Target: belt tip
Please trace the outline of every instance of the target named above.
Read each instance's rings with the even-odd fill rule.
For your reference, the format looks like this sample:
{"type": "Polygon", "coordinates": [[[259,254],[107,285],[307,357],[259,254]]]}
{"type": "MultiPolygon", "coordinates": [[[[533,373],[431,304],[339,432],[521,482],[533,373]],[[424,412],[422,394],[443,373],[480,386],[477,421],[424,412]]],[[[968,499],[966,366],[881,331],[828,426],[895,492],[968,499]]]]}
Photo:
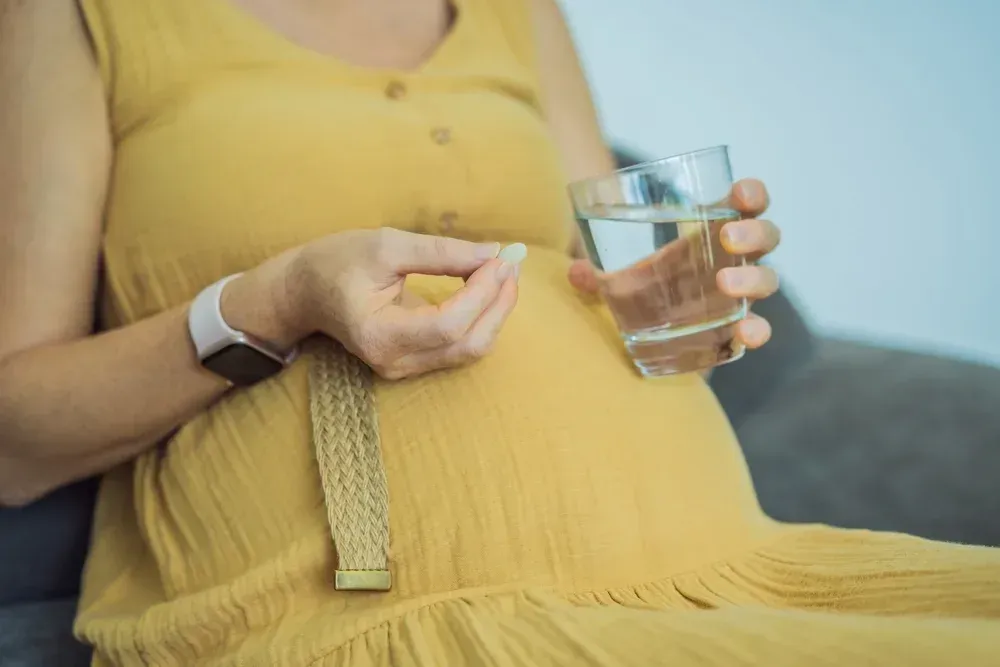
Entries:
{"type": "Polygon", "coordinates": [[[335,570],[335,589],[345,591],[390,591],[392,582],[390,570],[335,570]]]}

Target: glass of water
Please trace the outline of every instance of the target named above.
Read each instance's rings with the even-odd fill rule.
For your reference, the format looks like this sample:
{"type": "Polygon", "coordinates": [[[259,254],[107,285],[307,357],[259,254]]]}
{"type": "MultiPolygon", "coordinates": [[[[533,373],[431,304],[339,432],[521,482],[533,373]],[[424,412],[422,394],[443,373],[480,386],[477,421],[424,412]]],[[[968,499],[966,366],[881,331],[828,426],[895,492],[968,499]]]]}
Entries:
{"type": "Polygon", "coordinates": [[[711,368],[740,358],[746,351],[735,335],[735,324],[747,315],[747,299],[734,299],[719,291],[716,276],[721,268],[744,265],[744,258],[727,253],[720,243],[722,226],[741,217],[729,204],[733,184],[727,146],[719,146],[636,165],[604,176],[573,183],[569,188],[579,226],[603,296],[616,321],[628,353],[641,375],[652,377],[711,368]]]}

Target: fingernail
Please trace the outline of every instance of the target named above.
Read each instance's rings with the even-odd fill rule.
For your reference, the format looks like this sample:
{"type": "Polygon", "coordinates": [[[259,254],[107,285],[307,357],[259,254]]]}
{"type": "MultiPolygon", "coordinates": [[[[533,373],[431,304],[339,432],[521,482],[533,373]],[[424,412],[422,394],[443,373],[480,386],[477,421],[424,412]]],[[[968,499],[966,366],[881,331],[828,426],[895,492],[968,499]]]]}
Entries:
{"type": "Polygon", "coordinates": [[[724,228],[728,239],[731,244],[737,245],[745,243],[747,240],[747,231],[737,224],[731,223],[724,228]]]}
{"type": "Polygon", "coordinates": [[[765,327],[763,323],[756,320],[750,320],[744,322],[743,326],[745,327],[744,332],[751,340],[746,342],[748,342],[753,345],[758,344],[761,342],[765,335],[765,327]]]}
{"type": "Polygon", "coordinates": [[[744,180],[737,183],[738,193],[745,202],[756,197],[758,193],[758,189],[756,183],[744,180]]]}
{"type": "Polygon", "coordinates": [[[723,281],[728,289],[732,291],[740,288],[744,282],[743,276],[738,272],[730,270],[723,270],[722,275],[723,281]]]}
{"type": "Polygon", "coordinates": [[[496,271],[496,278],[499,283],[504,282],[513,272],[515,267],[507,262],[502,262],[496,271]]]}
{"type": "Polygon", "coordinates": [[[500,250],[500,243],[489,243],[487,244],[478,244],[476,251],[476,258],[486,260],[496,258],[500,250]]]}

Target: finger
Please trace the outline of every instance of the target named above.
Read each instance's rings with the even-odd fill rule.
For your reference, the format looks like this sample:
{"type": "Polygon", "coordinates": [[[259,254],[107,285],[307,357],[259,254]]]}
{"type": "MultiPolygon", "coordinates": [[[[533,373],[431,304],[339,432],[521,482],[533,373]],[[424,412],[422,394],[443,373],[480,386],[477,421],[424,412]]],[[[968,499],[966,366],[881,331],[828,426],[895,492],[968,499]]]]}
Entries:
{"type": "Polygon", "coordinates": [[[761,347],[770,339],[772,332],[769,322],[763,318],[751,312],[744,319],[737,323],[736,328],[736,334],[740,341],[749,349],[755,349],[761,347]]]}
{"type": "Polygon", "coordinates": [[[517,279],[511,278],[506,280],[496,300],[473,325],[461,341],[432,350],[424,350],[412,353],[400,359],[391,372],[401,377],[414,375],[436,369],[457,366],[472,362],[489,354],[503,326],[516,305],[518,294],[517,279]]]}
{"type": "Polygon", "coordinates": [[[739,267],[728,267],[720,270],[716,277],[718,287],[725,294],[734,298],[764,299],[778,291],[779,283],[777,273],[769,266],[741,266],[739,267]]]}
{"type": "Polygon", "coordinates": [[[589,294],[594,294],[598,292],[599,286],[596,272],[592,264],[587,260],[580,259],[573,262],[570,266],[568,276],[570,282],[573,287],[582,292],[589,294]]]}
{"type": "Polygon", "coordinates": [[[771,252],[780,244],[780,230],[772,221],[761,219],[745,219],[728,223],[722,228],[721,237],[723,246],[727,252],[737,255],[745,255],[749,257],[756,258],[771,252]]]}
{"type": "Polygon", "coordinates": [[[743,179],[734,184],[731,192],[730,201],[733,208],[744,216],[755,217],[764,212],[769,207],[769,195],[764,184],[759,179],[743,179]]]}
{"type": "Polygon", "coordinates": [[[490,260],[486,265],[472,274],[461,289],[441,304],[429,304],[412,308],[394,307],[381,323],[383,334],[394,348],[403,352],[431,349],[455,343],[463,338],[474,323],[497,298],[505,281],[513,275],[513,265],[497,260],[490,260]]]}
{"type": "Polygon", "coordinates": [[[491,351],[499,333],[516,305],[518,297],[518,285],[516,279],[507,279],[504,284],[498,297],[473,325],[462,340],[452,346],[454,353],[458,359],[467,361],[485,356],[491,351]]]}
{"type": "Polygon", "coordinates": [[[475,243],[454,238],[412,233],[400,230],[387,228],[378,231],[378,259],[385,269],[393,274],[393,279],[412,273],[467,277],[496,256],[500,249],[498,243],[475,243]]]}

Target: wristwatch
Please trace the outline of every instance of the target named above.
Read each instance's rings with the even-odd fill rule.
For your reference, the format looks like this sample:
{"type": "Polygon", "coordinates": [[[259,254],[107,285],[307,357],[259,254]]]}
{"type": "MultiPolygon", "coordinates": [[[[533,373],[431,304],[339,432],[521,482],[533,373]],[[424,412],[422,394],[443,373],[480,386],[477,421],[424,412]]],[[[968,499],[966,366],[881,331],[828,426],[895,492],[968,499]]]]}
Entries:
{"type": "Polygon", "coordinates": [[[189,308],[188,321],[189,330],[199,361],[204,368],[240,387],[250,386],[276,374],[289,365],[297,355],[297,346],[288,352],[280,352],[267,343],[229,326],[221,313],[221,299],[224,287],[242,274],[235,274],[226,277],[204,289],[194,300],[189,308]]]}

